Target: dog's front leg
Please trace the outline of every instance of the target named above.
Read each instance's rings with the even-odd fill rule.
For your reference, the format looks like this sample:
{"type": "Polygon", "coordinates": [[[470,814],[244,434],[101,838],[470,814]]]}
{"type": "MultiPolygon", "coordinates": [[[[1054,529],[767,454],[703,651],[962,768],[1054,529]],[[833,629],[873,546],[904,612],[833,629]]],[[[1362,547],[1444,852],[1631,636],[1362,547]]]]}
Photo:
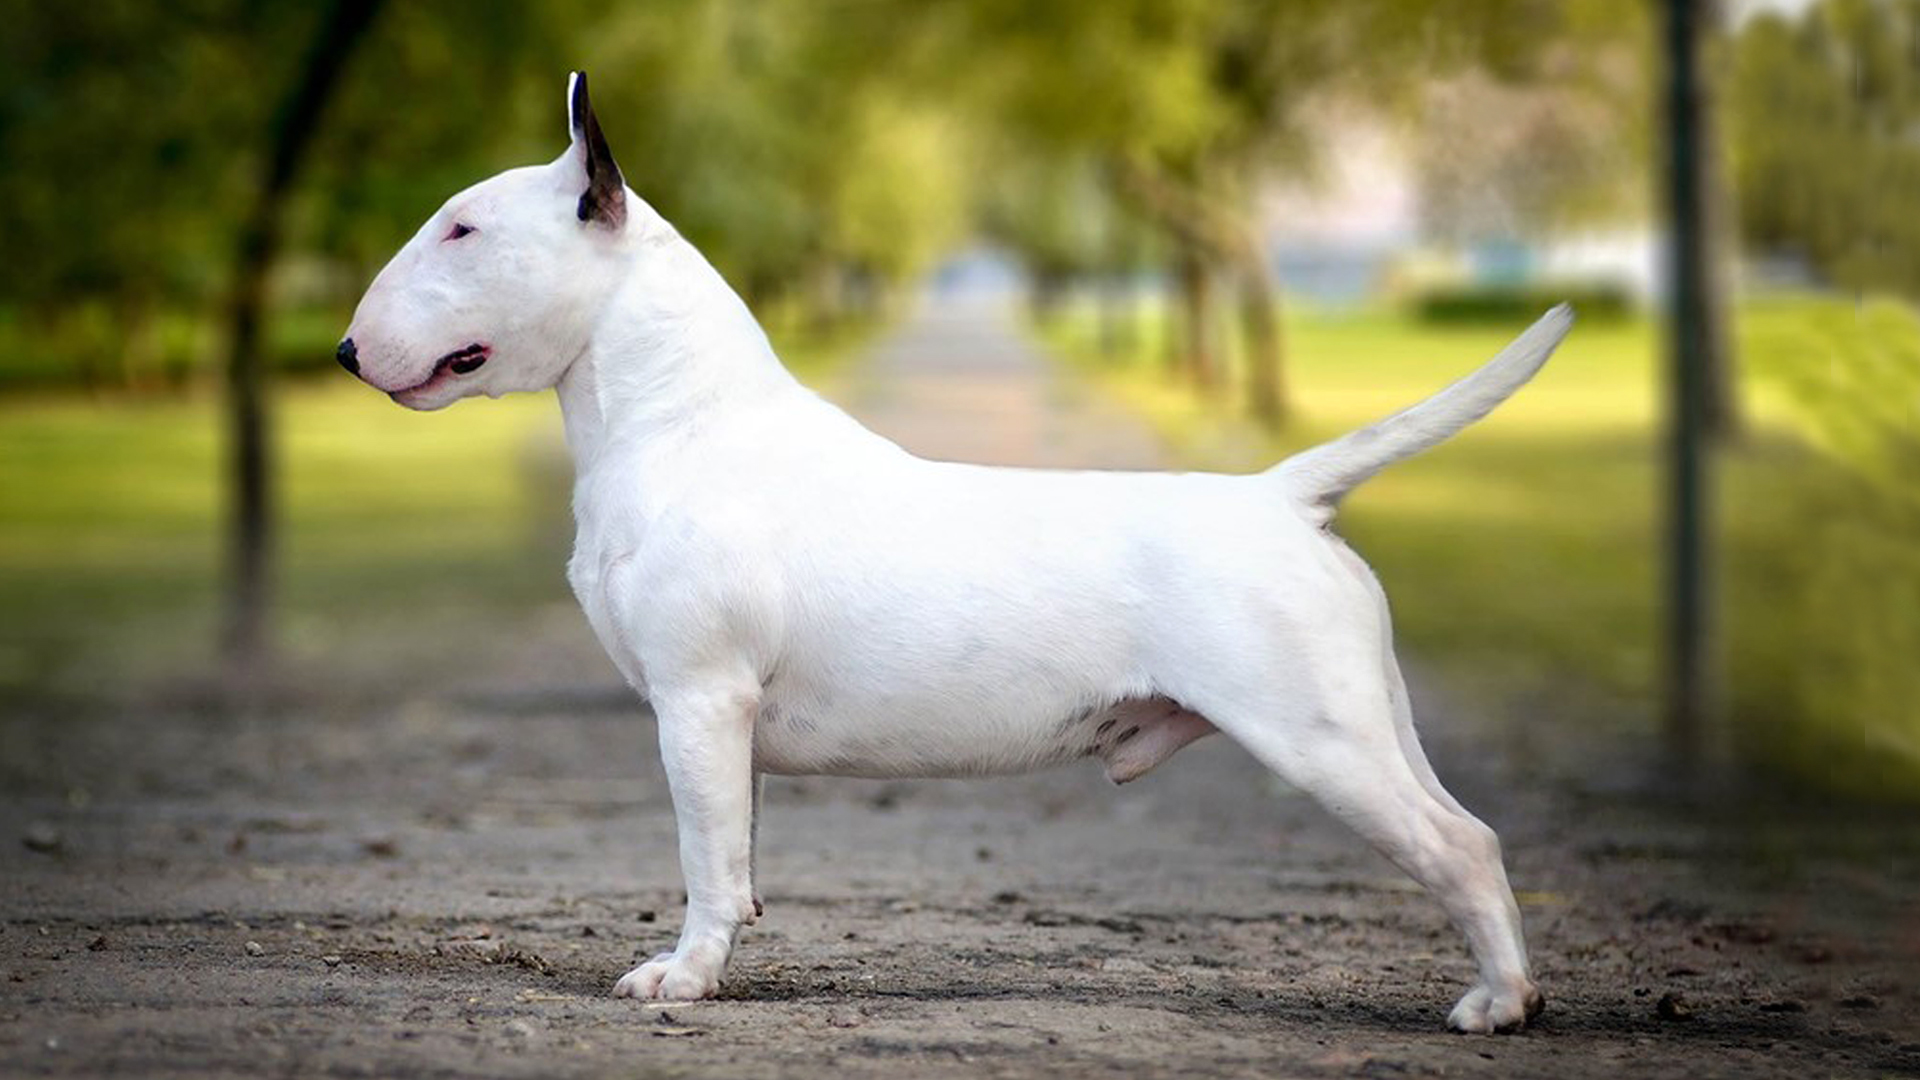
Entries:
{"type": "Polygon", "coordinates": [[[677,819],[681,862],[688,900],[685,923],[676,950],[658,956],[626,974],[615,987],[615,996],[687,1001],[713,995],[725,970],[739,927],[754,921],[756,914],[751,877],[751,838],[753,793],[752,740],[758,693],[727,687],[655,697],[661,748],[677,819]]]}

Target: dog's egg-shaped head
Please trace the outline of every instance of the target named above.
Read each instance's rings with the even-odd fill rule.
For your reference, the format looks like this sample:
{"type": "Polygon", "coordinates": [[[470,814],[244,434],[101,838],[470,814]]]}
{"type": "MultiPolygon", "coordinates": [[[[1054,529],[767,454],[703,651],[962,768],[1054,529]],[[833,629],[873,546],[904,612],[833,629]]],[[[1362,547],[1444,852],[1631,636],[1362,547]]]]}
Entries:
{"type": "Polygon", "coordinates": [[[569,149],[551,164],[508,170],[448,199],[378,274],[359,304],[337,356],[343,366],[402,405],[421,410],[439,409],[465,396],[551,388],[586,345],[594,323],[628,265],[630,196],[591,106],[584,72],[571,75],[567,95],[571,141],[569,149]]]}

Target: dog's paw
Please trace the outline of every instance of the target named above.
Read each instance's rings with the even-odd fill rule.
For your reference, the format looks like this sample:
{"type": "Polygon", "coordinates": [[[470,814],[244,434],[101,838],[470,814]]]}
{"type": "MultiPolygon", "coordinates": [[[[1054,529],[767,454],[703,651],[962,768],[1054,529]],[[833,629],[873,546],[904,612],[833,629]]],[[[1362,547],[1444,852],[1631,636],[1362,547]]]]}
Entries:
{"type": "Polygon", "coordinates": [[[1544,995],[1529,982],[1499,994],[1484,986],[1476,986],[1459,1001],[1448,1017],[1448,1027],[1457,1032],[1473,1034],[1494,1034],[1518,1030],[1542,1011],[1545,1003],[1544,995]]]}
{"type": "Polygon", "coordinates": [[[624,975],[616,984],[613,991],[614,996],[645,1000],[688,1001],[709,997],[716,993],[727,957],[696,949],[685,952],[678,951],[660,954],[624,975]]]}

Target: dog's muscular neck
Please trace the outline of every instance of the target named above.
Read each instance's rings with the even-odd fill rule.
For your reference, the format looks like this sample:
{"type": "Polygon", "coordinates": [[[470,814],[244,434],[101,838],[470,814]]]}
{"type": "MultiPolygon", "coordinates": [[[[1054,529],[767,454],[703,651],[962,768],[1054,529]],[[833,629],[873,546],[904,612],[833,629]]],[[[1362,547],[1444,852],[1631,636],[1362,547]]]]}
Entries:
{"type": "Polygon", "coordinates": [[[806,393],[778,361],[750,310],[705,258],[657,217],[629,237],[629,268],[602,311],[588,318],[588,336],[557,385],[569,448],[583,478],[612,450],[659,438],[681,437],[736,410],[766,402],[770,398],[806,393]]]}

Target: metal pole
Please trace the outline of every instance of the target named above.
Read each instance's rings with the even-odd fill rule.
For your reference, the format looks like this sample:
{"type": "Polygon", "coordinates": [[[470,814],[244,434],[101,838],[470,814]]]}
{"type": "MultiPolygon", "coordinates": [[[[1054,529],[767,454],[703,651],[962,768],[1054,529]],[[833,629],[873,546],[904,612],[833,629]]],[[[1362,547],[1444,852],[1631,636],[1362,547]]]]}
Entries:
{"type": "Polygon", "coordinates": [[[1669,760],[1683,778],[1692,778],[1702,761],[1716,696],[1712,668],[1712,584],[1708,539],[1713,479],[1707,444],[1710,424],[1711,296],[1703,158],[1701,49],[1703,28],[1711,13],[1707,0],[1663,0],[1667,59],[1668,183],[1667,200],[1671,235],[1667,438],[1668,464],[1664,720],[1669,760]]]}

